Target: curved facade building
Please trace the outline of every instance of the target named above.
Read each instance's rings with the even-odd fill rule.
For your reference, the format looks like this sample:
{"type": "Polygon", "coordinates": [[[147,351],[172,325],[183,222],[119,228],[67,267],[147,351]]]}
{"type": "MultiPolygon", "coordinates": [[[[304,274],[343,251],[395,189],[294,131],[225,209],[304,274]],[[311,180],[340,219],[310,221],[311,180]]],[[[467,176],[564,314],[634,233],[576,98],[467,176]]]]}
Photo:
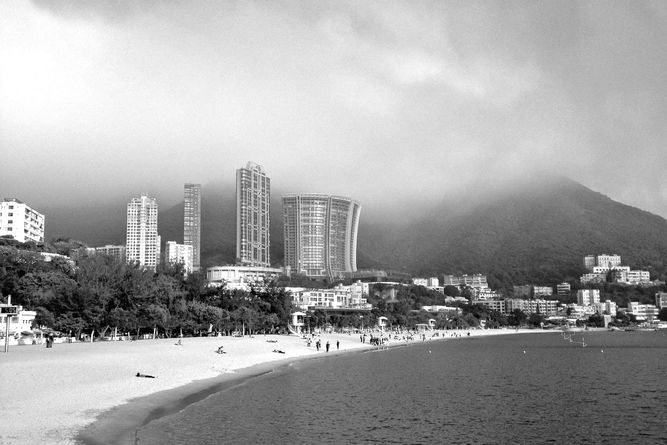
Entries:
{"type": "Polygon", "coordinates": [[[292,271],[305,274],[311,277],[334,277],[346,272],[356,272],[356,254],[359,217],[361,207],[359,203],[349,198],[319,194],[290,194],[282,196],[284,222],[285,266],[289,266],[292,271]]]}

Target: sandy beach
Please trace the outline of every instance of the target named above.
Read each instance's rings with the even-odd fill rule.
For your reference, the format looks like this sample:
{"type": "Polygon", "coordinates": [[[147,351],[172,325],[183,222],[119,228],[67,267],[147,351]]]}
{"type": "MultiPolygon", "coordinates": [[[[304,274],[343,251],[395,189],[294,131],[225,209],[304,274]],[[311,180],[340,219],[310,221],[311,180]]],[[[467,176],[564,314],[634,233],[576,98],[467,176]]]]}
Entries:
{"type": "MultiPolygon", "coordinates": [[[[308,348],[305,340],[296,336],[267,336],[182,338],[180,347],[175,339],[59,344],[48,350],[44,345],[12,346],[6,354],[0,352],[0,375],[3,398],[0,410],[0,444],[72,444],[83,429],[85,441],[104,443],[104,438],[145,422],[156,416],[179,409],[248,376],[269,372],[277,366],[297,360],[327,354],[324,345],[329,341],[331,355],[373,348],[367,343],[361,343],[358,335],[321,334],[322,349],[317,352],[314,343],[308,348]],[[222,344],[225,354],[215,353],[222,344]],[[340,341],[340,350],[336,349],[336,341],[340,341]],[[137,377],[137,373],[154,377],[137,377]]],[[[461,339],[482,336],[549,331],[503,329],[458,331],[461,339]]],[[[434,338],[429,337],[428,341],[453,339],[450,332],[434,338]]],[[[395,339],[389,346],[406,344],[395,339]]]]}

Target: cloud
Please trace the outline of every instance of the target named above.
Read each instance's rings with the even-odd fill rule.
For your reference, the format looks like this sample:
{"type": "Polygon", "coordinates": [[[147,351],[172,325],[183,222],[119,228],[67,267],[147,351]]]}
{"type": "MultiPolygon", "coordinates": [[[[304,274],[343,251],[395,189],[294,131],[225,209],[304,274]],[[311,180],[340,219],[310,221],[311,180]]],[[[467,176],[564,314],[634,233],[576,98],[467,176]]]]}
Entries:
{"type": "Polygon", "coordinates": [[[659,178],[667,108],[664,74],[667,68],[666,28],[662,3],[536,3],[527,1],[405,2],[225,2],[45,1],[0,3],[0,136],[5,161],[0,167],[0,189],[24,199],[76,199],[77,195],[164,190],[180,195],[183,181],[232,182],[235,169],[252,159],[271,173],[274,186],[286,191],[316,191],[343,194],[378,206],[388,194],[396,202],[418,196],[426,201],[454,190],[474,191],[476,182],[528,176],[551,169],[618,198],[667,216],[663,187],[650,178],[659,178]],[[626,180],[628,169],[639,169],[641,174],[626,180]]]}

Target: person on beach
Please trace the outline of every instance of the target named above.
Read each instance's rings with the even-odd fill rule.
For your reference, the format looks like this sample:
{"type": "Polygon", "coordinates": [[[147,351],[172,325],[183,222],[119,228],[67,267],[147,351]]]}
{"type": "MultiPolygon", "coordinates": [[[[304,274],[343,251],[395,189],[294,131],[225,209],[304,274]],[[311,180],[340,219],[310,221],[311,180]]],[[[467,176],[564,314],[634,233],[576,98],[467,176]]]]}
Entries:
{"type": "Polygon", "coordinates": [[[339,340],[337,340],[336,345],[338,351],[339,349],[339,340]]]}
{"type": "Polygon", "coordinates": [[[319,338],[316,342],[316,350],[319,351],[320,349],[320,342],[319,338]]]}
{"type": "Polygon", "coordinates": [[[223,354],[226,352],[223,349],[223,345],[219,346],[219,347],[216,352],[219,354],[223,354]]]}
{"type": "Polygon", "coordinates": [[[326,352],[329,352],[330,346],[330,344],[328,340],[326,343],[326,352]]]}

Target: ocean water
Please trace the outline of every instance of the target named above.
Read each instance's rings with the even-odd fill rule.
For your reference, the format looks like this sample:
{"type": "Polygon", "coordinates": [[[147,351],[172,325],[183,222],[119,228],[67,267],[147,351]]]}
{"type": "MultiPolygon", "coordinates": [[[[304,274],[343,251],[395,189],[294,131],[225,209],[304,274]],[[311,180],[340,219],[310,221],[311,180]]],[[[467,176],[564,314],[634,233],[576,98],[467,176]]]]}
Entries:
{"type": "Polygon", "coordinates": [[[557,333],[470,338],[451,341],[434,341],[406,347],[298,362],[217,393],[175,414],[156,419],[136,432],[135,444],[264,444],[375,443],[415,444],[432,443],[461,444],[663,444],[667,443],[667,332],[587,332],[573,336],[573,340],[585,339],[586,346],[566,341],[557,333]]]}

